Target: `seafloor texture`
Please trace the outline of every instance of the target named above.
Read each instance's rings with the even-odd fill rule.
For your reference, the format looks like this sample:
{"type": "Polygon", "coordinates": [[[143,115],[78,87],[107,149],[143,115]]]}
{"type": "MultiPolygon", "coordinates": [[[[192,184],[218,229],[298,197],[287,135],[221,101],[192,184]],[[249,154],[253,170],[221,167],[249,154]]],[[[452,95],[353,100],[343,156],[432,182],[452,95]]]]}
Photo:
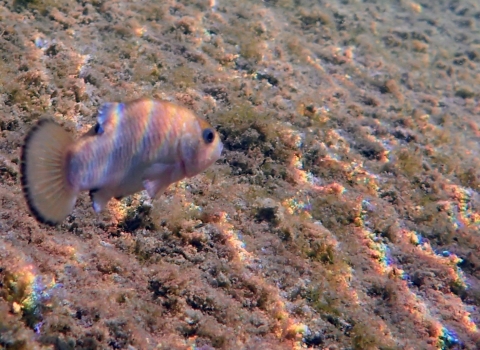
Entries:
{"type": "Polygon", "coordinates": [[[245,1],[230,0],[138,1],[0,0],[0,349],[313,349],[480,349],[480,196],[480,87],[480,6],[477,0],[426,1],[343,0],[335,1],[291,0],[245,1]],[[103,215],[94,215],[88,196],[83,194],[71,216],[57,229],[40,225],[28,214],[19,183],[19,155],[24,135],[38,118],[52,116],[77,135],[92,125],[101,102],[133,99],[142,96],[170,99],[186,105],[218,127],[225,144],[224,157],[206,173],[172,187],[153,203],[142,193],[112,204],[103,215]]]}

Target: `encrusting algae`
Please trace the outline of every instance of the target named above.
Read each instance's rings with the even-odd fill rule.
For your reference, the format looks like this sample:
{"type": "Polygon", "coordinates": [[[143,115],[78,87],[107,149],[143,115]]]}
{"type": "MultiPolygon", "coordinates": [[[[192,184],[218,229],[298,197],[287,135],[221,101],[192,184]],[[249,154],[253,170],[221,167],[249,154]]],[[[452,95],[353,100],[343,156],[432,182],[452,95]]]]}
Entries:
{"type": "Polygon", "coordinates": [[[119,199],[145,189],[150,197],[154,198],[171,184],[187,177],[195,176],[213,164],[221,155],[223,145],[217,132],[204,120],[198,117],[188,109],[168,102],[149,99],[140,99],[125,103],[108,103],[102,106],[99,112],[96,125],[75,142],[69,133],[51,119],[43,119],[30,131],[25,140],[22,154],[21,177],[24,194],[31,211],[39,221],[52,225],[60,223],[73,209],[79,192],[89,190],[93,203],[93,208],[97,213],[101,211],[112,197],[119,199]]]}
{"type": "MultiPolygon", "coordinates": [[[[5,0],[0,6],[0,63],[2,82],[0,86],[0,193],[3,199],[0,232],[0,342],[6,348],[38,348],[233,349],[238,348],[291,349],[480,349],[480,256],[480,199],[479,114],[480,48],[475,30],[479,12],[476,0],[430,2],[421,12],[409,1],[332,1],[326,2],[281,0],[260,2],[212,1],[80,2],[35,0],[42,7],[5,0]],[[200,116],[208,114],[224,145],[222,160],[191,180],[172,184],[153,205],[145,191],[108,206],[109,214],[98,216],[84,204],[88,190],[79,194],[74,210],[57,229],[38,224],[23,210],[28,208],[18,196],[21,148],[25,134],[47,112],[72,134],[72,144],[97,121],[98,101],[125,102],[141,93],[152,98],[170,96],[200,116]]],[[[109,162],[98,162],[90,167],[99,173],[109,162]]],[[[100,126],[89,136],[100,140],[104,130],[100,126]]],[[[36,206],[45,211],[49,203],[37,199],[36,206]]],[[[33,174],[28,183],[31,187],[38,174],[33,174]]]]}

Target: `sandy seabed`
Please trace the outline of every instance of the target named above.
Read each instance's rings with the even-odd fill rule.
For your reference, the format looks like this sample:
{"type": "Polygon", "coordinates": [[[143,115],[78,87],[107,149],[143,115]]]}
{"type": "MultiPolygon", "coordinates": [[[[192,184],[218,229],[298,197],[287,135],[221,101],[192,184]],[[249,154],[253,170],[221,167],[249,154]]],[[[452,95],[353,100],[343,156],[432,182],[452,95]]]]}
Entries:
{"type": "Polygon", "coordinates": [[[322,0],[216,1],[134,1],[0,0],[0,349],[12,349],[468,349],[480,349],[479,317],[480,291],[480,87],[480,4],[473,0],[441,1],[322,0]],[[98,107],[104,102],[129,100],[143,96],[166,99],[185,105],[206,118],[219,130],[225,145],[223,157],[205,173],[169,188],[164,195],[152,202],[143,192],[111,204],[105,213],[94,215],[88,195],[81,196],[72,215],[55,229],[38,223],[28,212],[19,182],[19,157],[24,135],[37,120],[49,115],[77,136],[94,124],[98,107]]]}

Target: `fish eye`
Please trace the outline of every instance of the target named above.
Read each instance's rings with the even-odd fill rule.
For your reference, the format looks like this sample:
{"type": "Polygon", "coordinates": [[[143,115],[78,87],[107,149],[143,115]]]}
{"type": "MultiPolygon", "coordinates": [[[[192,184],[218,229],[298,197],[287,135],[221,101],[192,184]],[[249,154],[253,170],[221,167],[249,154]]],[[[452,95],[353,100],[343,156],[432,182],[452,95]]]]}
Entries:
{"type": "Polygon", "coordinates": [[[203,140],[208,144],[212,143],[214,141],[215,137],[214,131],[210,128],[207,128],[203,130],[203,140]]]}

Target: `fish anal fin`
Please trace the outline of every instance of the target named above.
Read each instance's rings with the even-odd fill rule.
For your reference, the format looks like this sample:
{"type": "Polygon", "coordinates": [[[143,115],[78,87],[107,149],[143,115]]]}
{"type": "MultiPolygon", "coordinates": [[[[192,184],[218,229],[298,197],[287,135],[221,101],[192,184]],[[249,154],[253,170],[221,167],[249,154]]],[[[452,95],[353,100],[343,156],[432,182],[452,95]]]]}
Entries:
{"type": "Polygon", "coordinates": [[[99,189],[96,189],[90,190],[89,194],[92,201],[92,206],[95,212],[99,213],[105,208],[109,201],[113,196],[113,192],[111,189],[107,188],[103,188],[99,189]]]}

